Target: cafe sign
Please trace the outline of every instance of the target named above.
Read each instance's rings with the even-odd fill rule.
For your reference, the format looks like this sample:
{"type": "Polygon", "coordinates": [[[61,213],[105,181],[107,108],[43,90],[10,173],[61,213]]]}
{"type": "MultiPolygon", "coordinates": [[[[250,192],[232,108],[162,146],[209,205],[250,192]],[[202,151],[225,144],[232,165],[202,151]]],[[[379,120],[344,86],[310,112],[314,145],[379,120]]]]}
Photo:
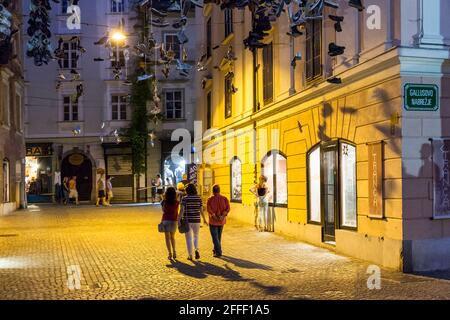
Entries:
{"type": "Polygon", "coordinates": [[[419,84],[406,84],[404,87],[404,106],[407,111],[435,111],[439,109],[439,88],[437,85],[419,84]]]}

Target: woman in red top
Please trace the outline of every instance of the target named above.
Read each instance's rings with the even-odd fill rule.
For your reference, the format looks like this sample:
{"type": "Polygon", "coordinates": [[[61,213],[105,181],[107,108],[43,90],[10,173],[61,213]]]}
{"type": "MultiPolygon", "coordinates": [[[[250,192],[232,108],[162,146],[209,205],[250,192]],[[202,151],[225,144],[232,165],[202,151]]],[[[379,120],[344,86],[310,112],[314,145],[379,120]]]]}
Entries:
{"type": "Polygon", "coordinates": [[[175,233],[177,229],[177,221],[178,217],[179,203],[177,200],[177,195],[174,187],[168,187],[164,196],[164,200],[161,202],[163,214],[162,218],[162,222],[164,229],[166,244],[169,254],[169,260],[176,259],[175,238],[175,233]]]}

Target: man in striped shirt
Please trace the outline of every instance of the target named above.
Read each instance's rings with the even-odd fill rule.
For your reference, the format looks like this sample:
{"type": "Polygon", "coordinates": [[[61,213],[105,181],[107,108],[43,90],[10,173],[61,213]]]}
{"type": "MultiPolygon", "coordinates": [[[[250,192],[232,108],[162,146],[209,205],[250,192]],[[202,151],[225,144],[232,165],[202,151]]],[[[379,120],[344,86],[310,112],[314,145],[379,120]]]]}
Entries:
{"type": "Polygon", "coordinates": [[[187,219],[190,229],[185,235],[188,253],[188,260],[193,260],[193,254],[192,237],[194,242],[195,254],[195,259],[200,259],[199,248],[199,235],[201,220],[203,217],[203,222],[208,226],[204,213],[202,209],[202,199],[198,196],[196,187],[192,184],[188,184],[185,190],[187,195],[182,199],[181,206],[181,210],[179,218],[181,221],[181,218],[187,219]]]}

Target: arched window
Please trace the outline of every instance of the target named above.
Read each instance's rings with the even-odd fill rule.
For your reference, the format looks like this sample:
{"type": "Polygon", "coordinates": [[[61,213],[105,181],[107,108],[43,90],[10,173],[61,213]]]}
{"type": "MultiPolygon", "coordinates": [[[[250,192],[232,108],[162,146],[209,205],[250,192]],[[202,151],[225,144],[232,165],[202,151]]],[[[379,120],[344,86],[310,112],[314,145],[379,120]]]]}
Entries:
{"type": "Polygon", "coordinates": [[[268,153],[268,155],[263,159],[262,164],[262,173],[267,179],[267,183],[269,187],[269,194],[270,204],[274,206],[279,206],[286,207],[288,198],[287,193],[287,158],[277,150],[268,153]]]}
{"type": "Polygon", "coordinates": [[[5,203],[10,202],[10,165],[9,160],[5,158],[3,161],[3,202],[5,203]]]}
{"type": "Polygon", "coordinates": [[[231,201],[236,202],[241,202],[242,200],[242,163],[240,159],[236,157],[234,157],[231,162],[230,164],[230,168],[231,184],[230,183],[231,191],[231,201]]]}

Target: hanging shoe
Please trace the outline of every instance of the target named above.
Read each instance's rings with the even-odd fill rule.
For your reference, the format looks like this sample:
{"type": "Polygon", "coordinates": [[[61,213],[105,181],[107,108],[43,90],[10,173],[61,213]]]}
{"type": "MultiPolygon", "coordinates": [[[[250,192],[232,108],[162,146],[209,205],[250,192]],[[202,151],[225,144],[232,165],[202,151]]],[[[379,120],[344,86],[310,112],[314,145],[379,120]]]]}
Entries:
{"type": "Polygon", "coordinates": [[[329,50],[328,54],[332,57],[336,56],[341,55],[343,54],[346,48],[345,46],[339,46],[334,43],[330,43],[329,46],[329,50]]]}
{"type": "Polygon", "coordinates": [[[354,7],[355,8],[359,10],[357,11],[362,11],[366,8],[363,5],[361,0],[349,0],[348,4],[350,7],[354,7]]]}
{"type": "Polygon", "coordinates": [[[327,79],[327,82],[334,84],[342,84],[342,82],[341,78],[335,77],[329,79],[327,79]]]}

